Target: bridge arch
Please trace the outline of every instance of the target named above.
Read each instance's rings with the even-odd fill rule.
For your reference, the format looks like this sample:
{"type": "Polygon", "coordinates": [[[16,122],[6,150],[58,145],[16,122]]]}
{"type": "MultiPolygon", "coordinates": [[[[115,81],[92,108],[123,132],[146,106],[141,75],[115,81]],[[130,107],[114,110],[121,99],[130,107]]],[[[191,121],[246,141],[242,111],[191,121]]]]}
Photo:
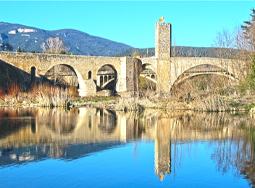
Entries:
{"type": "Polygon", "coordinates": [[[96,74],[97,74],[97,84],[98,90],[110,89],[111,90],[115,92],[116,91],[116,87],[118,80],[118,73],[114,65],[108,64],[104,64],[106,65],[102,65],[99,69],[98,67],[96,74]]]}
{"type": "Polygon", "coordinates": [[[142,89],[146,89],[145,90],[149,88],[150,89],[154,90],[156,89],[157,79],[157,75],[155,67],[152,64],[148,63],[143,63],[142,65],[142,69],[139,75],[141,85],[142,89]]]}
{"type": "Polygon", "coordinates": [[[231,80],[236,81],[239,79],[237,78],[236,78],[234,74],[227,70],[221,67],[215,65],[209,64],[201,64],[192,67],[182,72],[174,81],[171,87],[170,91],[172,91],[174,87],[178,86],[181,83],[188,79],[190,79],[197,76],[204,75],[217,75],[226,77],[231,80]]]}
{"type": "Polygon", "coordinates": [[[48,67],[48,69],[44,72],[43,76],[44,78],[48,77],[47,73],[49,73],[51,69],[59,65],[65,66],[66,67],[72,71],[72,73],[69,72],[65,74],[68,76],[73,75],[71,76],[76,76],[77,78],[77,83],[76,87],[80,89],[83,88],[85,88],[85,84],[82,76],[79,71],[72,66],[66,63],[60,63],[58,64],[52,65],[48,67]],[[74,73],[74,75],[71,74],[74,73]]]}
{"type": "Polygon", "coordinates": [[[156,72],[156,70],[154,66],[152,64],[148,63],[144,63],[143,65],[142,63],[142,71],[147,70],[145,69],[150,69],[155,72],[156,72]]]}

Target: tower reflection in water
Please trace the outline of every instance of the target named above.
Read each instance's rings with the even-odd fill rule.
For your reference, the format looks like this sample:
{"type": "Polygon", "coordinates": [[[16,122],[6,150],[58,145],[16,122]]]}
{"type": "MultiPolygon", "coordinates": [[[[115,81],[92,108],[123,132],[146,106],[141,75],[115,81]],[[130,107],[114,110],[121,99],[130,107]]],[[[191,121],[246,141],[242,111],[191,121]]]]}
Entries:
{"type": "MultiPolygon", "coordinates": [[[[141,115],[118,112],[103,109],[87,108],[72,109],[69,111],[58,109],[43,109],[39,108],[29,109],[0,109],[0,161],[3,168],[13,164],[21,164],[25,162],[40,160],[44,160],[48,157],[66,160],[72,160],[89,155],[92,153],[123,145],[140,139],[145,140],[155,140],[155,174],[162,180],[171,173],[177,160],[181,160],[181,154],[176,150],[171,151],[171,145],[173,147],[185,141],[204,140],[217,140],[220,142],[226,140],[234,140],[243,146],[235,151],[240,153],[247,150],[242,150],[242,148],[253,148],[252,142],[247,137],[247,131],[236,129],[245,119],[231,118],[231,114],[208,114],[204,113],[200,114],[196,114],[189,112],[182,113],[178,112],[146,111],[141,115]]],[[[243,165],[246,161],[243,158],[253,160],[253,150],[249,149],[250,153],[244,153],[240,160],[243,165]]],[[[253,120],[246,117],[246,123],[253,122],[253,120]]],[[[223,153],[217,153],[216,160],[220,162],[217,157],[223,153]]],[[[227,157],[230,161],[231,156],[227,157]]],[[[233,152],[233,148],[230,152],[233,152]]]]}
{"type": "Polygon", "coordinates": [[[165,175],[169,175],[171,172],[171,136],[169,128],[169,124],[168,124],[167,120],[165,120],[158,122],[155,127],[156,134],[155,141],[155,174],[158,174],[159,179],[162,180],[163,180],[165,175]]]}

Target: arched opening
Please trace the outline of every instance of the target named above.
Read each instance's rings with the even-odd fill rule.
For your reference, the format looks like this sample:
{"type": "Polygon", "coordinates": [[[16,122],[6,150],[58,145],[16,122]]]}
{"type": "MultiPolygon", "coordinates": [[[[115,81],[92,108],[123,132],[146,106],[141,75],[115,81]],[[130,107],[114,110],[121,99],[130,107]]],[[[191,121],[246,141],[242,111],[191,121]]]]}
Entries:
{"type": "Polygon", "coordinates": [[[116,92],[117,74],[117,72],[115,68],[111,65],[108,64],[103,66],[97,71],[97,81],[98,91],[103,90],[110,90],[114,92],[116,92]]]}
{"type": "Polygon", "coordinates": [[[142,65],[142,72],[141,72],[139,77],[140,81],[141,89],[144,90],[154,90],[155,92],[156,88],[156,84],[157,82],[155,74],[156,76],[156,74],[154,70],[156,69],[150,64],[147,63],[142,65]]]}
{"type": "Polygon", "coordinates": [[[71,66],[63,64],[59,64],[61,65],[56,65],[49,69],[44,76],[43,82],[48,82],[55,86],[68,87],[73,87],[78,88],[79,84],[78,83],[78,78],[75,71],[74,70],[71,66]]]}
{"type": "Polygon", "coordinates": [[[100,76],[100,88],[103,84],[103,76],[100,76]]]}
{"type": "Polygon", "coordinates": [[[36,69],[33,65],[33,67],[31,67],[31,83],[35,83],[36,73],[36,69]]]}
{"type": "Polygon", "coordinates": [[[189,99],[204,96],[215,93],[219,94],[223,94],[227,92],[231,92],[230,88],[237,83],[237,81],[234,76],[234,75],[223,69],[219,67],[212,65],[206,64],[202,64],[204,65],[199,65],[191,68],[183,72],[174,82],[171,88],[171,93],[179,98],[184,99],[189,99]]]}
{"type": "Polygon", "coordinates": [[[90,70],[88,73],[88,79],[91,79],[92,77],[92,72],[90,70]]]}

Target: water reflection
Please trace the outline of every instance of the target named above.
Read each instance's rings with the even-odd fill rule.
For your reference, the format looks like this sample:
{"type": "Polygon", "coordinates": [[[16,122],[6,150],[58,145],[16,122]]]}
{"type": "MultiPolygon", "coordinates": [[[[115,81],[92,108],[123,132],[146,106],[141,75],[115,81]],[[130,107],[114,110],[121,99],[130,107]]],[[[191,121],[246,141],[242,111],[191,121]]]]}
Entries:
{"type": "Polygon", "coordinates": [[[146,111],[141,115],[129,113],[116,112],[111,110],[91,108],[85,108],[71,109],[69,112],[62,109],[25,108],[0,108],[0,164],[2,168],[15,164],[19,164],[51,158],[68,160],[72,160],[111,148],[118,147],[130,142],[136,143],[140,140],[155,141],[155,155],[154,159],[155,173],[162,181],[168,175],[172,173],[177,173],[177,169],[181,167],[183,156],[189,154],[189,149],[184,150],[183,147],[189,147],[189,143],[200,141],[205,141],[216,142],[217,146],[211,157],[218,171],[224,173],[235,170],[237,177],[241,173],[251,180],[253,186],[255,181],[254,175],[254,139],[252,126],[254,120],[248,115],[243,115],[224,113],[211,113],[175,112],[167,112],[150,110],[146,111]]]}

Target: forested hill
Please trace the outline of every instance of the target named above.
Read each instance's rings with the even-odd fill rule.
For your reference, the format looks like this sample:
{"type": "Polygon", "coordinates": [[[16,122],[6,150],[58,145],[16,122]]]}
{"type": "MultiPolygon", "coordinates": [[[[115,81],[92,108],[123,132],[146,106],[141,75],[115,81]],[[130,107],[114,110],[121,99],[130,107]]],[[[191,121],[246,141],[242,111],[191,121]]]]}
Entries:
{"type": "MultiPolygon", "coordinates": [[[[206,47],[194,47],[178,46],[174,46],[176,47],[172,47],[172,57],[219,57],[230,58],[235,55],[235,53],[238,51],[235,49],[226,49],[222,48],[206,47]]],[[[144,57],[150,57],[155,55],[155,48],[129,48],[131,49],[124,50],[116,54],[115,53],[115,57],[129,56],[130,57],[138,55],[140,55],[144,57]]]]}
{"type": "Polygon", "coordinates": [[[90,35],[84,32],[72,29],[64,29],[52,31],[40,29],[38,28],[17,24],[8,23],[4,22],[0,22],[0,51],[3,50],[1,46],[11,45],[13,47],[8,51],[14,51],[18,50],[18,46],[28,52],[33,51],[37,51],[42,52],[41,44],[46,41],[50,37],[59,37],[64,42],[66,46],[70,47],[69,52],[74,54],[83,55],[89,55],[91,54],[95,56],[112,56],[121,51],[127,49],[132,48],[131,46],[106,39],[99,37],[90,35]]]}

